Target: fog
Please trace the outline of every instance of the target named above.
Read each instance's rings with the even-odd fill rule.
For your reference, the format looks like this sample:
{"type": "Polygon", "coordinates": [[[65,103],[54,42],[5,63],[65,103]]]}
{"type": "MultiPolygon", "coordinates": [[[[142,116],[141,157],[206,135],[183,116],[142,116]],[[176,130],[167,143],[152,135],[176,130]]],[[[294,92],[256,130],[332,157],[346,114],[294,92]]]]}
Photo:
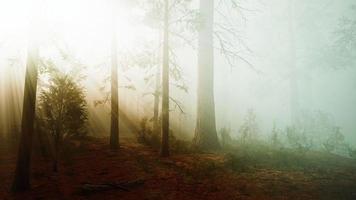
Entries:
{"type": "MultiPolygon", "coordinates": [[[[240,128],[249,110],[255,112],[260,136],[268,138],[274,125],[282,130],[298,121],[302,124],[309,122],[320,113],[325,114],[332,125],[339,127],[349,143],[356,144],[356,93],[355,40],[351,45],[351,53],[340,56],[333,50],[339,37],[338,32],[344,18],[354,18],[355,9],[352,1],[320,0],[296,1],[274,0],[254,0],[252,1],[241,1],[236,13],[230,11],[230,7],[222,7],[216,12],[215,23],[227,23],[221,13],[232,21],[241,41],[227,41],[234,44],[239,56],[230,62],[221,50],[216,49],[214,55],[216,120],[218,133],[221,128],[231,128],[231,137],[238,137],[240,128]]],[[[56,47],[62,48],[83,66],[81,73],[86,78],[81,82],[85,89],[89,110],[90,134],[96,136],[108,136],[110,124],[110,105],[106,104],[94,106],[94,102],[105,98],[109,90],[110,66],[111,18],[112,6],[107,1],[91,0],[87,1],[76,0],[72,1],[41,1],[40,26],[40,56],[61,63],[56,47]]],[[[125,112],[138,123],[144,117],[153,118],[153,96],[146,94],[154,92],[154,82],[144,80],[156,72],[155,66],[160,65],[161,53],[160,30],[150,25],[145,18],[146,12],[140,1],[118,1],[117,30],[118,34],[119,60],[120,104],[125,112]],[[151,52],[150,63],[143,63],[145,52],[151,52]]],[[[21,112],[28,35],[29,17],[32,4],[25,1],[0,1],[0,30],[1,130],[2,134],[10,134],[10,127],[19,127],[21,112]],[[16,104],[16,110],[9,109],[10,102],[16,104]],[[15,115],[15,122],[11,122],[10,115],[15,115]]],[[[171,128],[175,134],[189,139],[193,138],[196,121],[197,85],[197,68],[196,35],[185,30],[181,32],[192,38],[193,47],[173,35],[170,40],[177,64],[181,70],[182,77],[178,80],[172,80],[171,95],[181,106],[182,111],[171,102],[171,128]],[[181,83],[189,89],[185,91],[173,86],[181,83]]],[[[316,138],[327,137],[321,133],[313,133],[316,138]]],[[[197,3],[193,1],[189,8],[198,9],[197,3]]],[[[70,70],[71,66],[60,65],[63,70],[70,70]]],[[[215,38],[214,46],[219,47],[219,40],[215,38]]]]}

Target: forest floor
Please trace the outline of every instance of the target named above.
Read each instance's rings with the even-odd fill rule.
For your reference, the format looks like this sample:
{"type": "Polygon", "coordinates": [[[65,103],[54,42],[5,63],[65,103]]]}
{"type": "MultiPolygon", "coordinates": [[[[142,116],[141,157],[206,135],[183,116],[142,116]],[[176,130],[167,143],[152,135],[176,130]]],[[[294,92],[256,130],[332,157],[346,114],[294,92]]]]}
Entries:
{"type": "Polygon", "coordinates": [[[0,200],[17,199],[102,199],[122,199],[131,200],[135,199],[152,200],[191,200],[195,199],[214,200],[222,199],[226,200],[245,199],[356,199],[356,169],[354,161],[336,156],[332,158],[330,162],[347,163],[341,167],[337,167],[330,170],[282,170],[263,168],[257,168],[251,171],[237,171],[232,169],[226,156],[223,152],[217,153],[197,153],[175,154],[168,158],[160,158],[156,150],[129,140],[122,142],[120,150],[116,152],[110,151],[106,140],[100,139],[86,142],[78,146],[74,154],[63,155],[57,174],[52,172],[51,162],[35,154],[33,158],[32,173],[32,189],[27,192],[14,195],[9,192],[15,166],[15,154],[13,150],[0,149],[0,200]],[[88,183],[96,184],[137,180],[143,180],[144,184],[124,190],[118,189],[88,193],[82,193],[80,189],[83,184],[88,183]]]}

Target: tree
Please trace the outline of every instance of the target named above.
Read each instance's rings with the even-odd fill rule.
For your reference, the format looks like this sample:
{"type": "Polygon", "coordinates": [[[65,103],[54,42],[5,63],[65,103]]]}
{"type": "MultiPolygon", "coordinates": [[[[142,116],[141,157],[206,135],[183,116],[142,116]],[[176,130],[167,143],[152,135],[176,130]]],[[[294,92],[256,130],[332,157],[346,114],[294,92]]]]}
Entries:
{"type": "Polygon", "coordinates": [[[255,112],[253,109],[249,109],[247,113],[243,122],[243,123],[239,129],[240,138],[242,143],[245,144],[254,140],[258,137],[259,130],[257,121],[257,117],[255,112]]]}
{"type": "Polygon", "coordinates": [[[356,10],[356,6],[351,6],[350,10],[344,13],[349,13],[350,16],[345,15],[340,21],[339,25],[336,30],[334,34],[335,34],[336,38],[333,45],[332,44],[333,51],[330,52],[331,56],[327,55],[332,59],[336,61],[332,62],[333,66],[334,64],[334,68],[340,68],[354,66],[356,62],[356,18],[354,14],[356,10]]]}
{"type": "Polygon", "coordinates": [[[38,47],[34,44],[29,45],[28,53],[25,80],[24,96],[23,105],[20,139],[14,182],[13,181],[12,189],[14,192],[28,190],[30,187],[30,167],[32,147],[32,137],[34,133],[35,108],[37,91],[38,65],[38,47]]]}
{"type": "Polygon", "coordinates": [[[111,126],[110,133],[111,131],[110,138],[110,148],[113,150],[117,150],[119,147],[119,115],[118,84],[118,71],[117,50],[117,42],[115,16],[113,16],[113,24],[112,41],[111,54],[112,52],[111,59],[111,111],[111,126]]]}
{"type": "MultiPolygon", "coordinates": [[[[147,1],[145,5],[147,11],[146,16],[146,23],[152,28],[157,30],[157,38],[158,40],[156,44],[158,44],[157,51],[149,57],[158,57],[154,60],[146,59],[147,62],[144,63],[149,65],[152,63],[156,68],[155,76],[150,74],[147,78],[147,82],[154,77],[154,83],[155,85],[154,92],[152,92],[154,98],[153,115],[152,121],[153,127],[153,132],[156,136],[160,134],[159,113],[159,108],[161,93],[161,77],[162,79],[161,70],[161,58],[162,40],[162,28],[159,24],[163,21],[162,18],[162,1],[147,1]]],[[[149,51],[152,52],[152,50],[149,51]]]]}
{"type": "Polygon", "coordinates": [[[58,172],[58,163],[61,145],[66,138],[75,137],[83,137],[87,133],[85,126],[87,119],[87,106],[83,90],[74,81],[72,77],[59,72],[51,73],[51,78],[47,87],[42,90],[39,98],[39,118],[44,129],[49,131],[52,136],[54,145],[53,166],[53,171],[58,172]]]}
{"type": "Polygon", "coordinates": [[[159,108],[160,98],[161,80],[161,69],[158,65],[157,67],[156,77],[155,84],[154,101],[154,108],[153,125],[153,133],[157,135],[159,132],[159,108]]]}
{"type": "MultiPolygon", "coordinates": [[[[144,64],[140,64],[142,67],[149,68],[155,67],[156,71],[155,73],[149,73],[145,79],[147,83],[154,82],[155,86],[154,91],[152,94],[154,98],[153,115],[152,121],[153,127],[153,133],[157,134],[160,133],[160,127],[159,122],[160,118],[159,113],[159,108],[160,98],[162,94],[161,89],[161,61],[157,62],[155,61],[161,58],[162,46],[162,31],[164,28],[164,6],[164,0],[157,1],[155,0],[148,0],[143,5],[147,11],[145,20],[149,27],[158,31],[157,37],[158,41],[158,48],[154,44],[154,49],[150,49],[150,58],[154,57],[156,59],[145,59],[144,64]],[[158,49],[158,54],[156,50],[156,49],[158,49]]],[[[191,10],[187,8],[190,3],[189,1],[173,1],[169,7],[169,17],[168,21],[170,38],[176,37],[174,38],[181,40],[186,44],[191,45],[185,33],[183,36],[182,31],[192,22],[191,10]],[[174,30],[175,27],[179,30],[174,30]]],[[[169,68],[170,84],[181,90],[187,92],[187,88],[184,83],[181,72],[182,71],[175,60],[174,48],[172,45],[168,45],[169,53],[170,53],[169,60],[170,70],[169,68]]],[[[174,97],[170,96],[170,100],[182,111],[178,101],[174,97]]]]}
{"type": "Polygon", "coordinates": [[[165,0],[164,4],[164,20],[163,43],[163,52],[162,75],[162,129],[161,148],[160,155],[164,157],[169,156],[169,45],[169,26],[168,22],[169,18],[169,0],[165,0]]]}
{"type": "Polygon", "coordinates": [[[197,118],[194,141],[195,145],[199,148],[204,149],[218,149],[220,146],[218,140],[216,128],[215,114],[214,91],[214,58],[213,35],[214,11],[214,0],[200,0],[200,16],[203,22],[199,28],[198,33],[198,85],[197,114],[197,118]]]}
{"type": "Polygon", "coordinates": [[[295,125],[296,124],[298,123],[299,113],[300,108],[299,107],[299,89],[298,85],[299,79],[297,66],[296,59],[296,52],[295,31],[295,17],[294,13],[295,13],[294,5],[295,7],[294,0],[289,0],[288,4],[289,14],[288,18],[289,20],[288,26],[290,41],[289,49],[290,57],[290,80],[289,78],[290,84],[290,105],[291,119],[291,123],[295,125]]]}

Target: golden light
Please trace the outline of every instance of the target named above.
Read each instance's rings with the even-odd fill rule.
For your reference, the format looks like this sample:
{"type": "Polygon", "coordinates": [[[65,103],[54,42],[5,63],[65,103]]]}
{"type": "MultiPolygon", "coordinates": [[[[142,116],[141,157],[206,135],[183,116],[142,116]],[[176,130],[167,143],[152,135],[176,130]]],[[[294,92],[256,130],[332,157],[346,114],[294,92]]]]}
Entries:
{"type": "MultiPolygon", "coordinates": [[[[44,0],[0,0],[0,52],[2,52],[1,47],[2,43],[6,43],[14,49],[19,49],[24,47],[28,40],[28,36],[32,33],[28,30],[33,30],[33,21],[37,21],[35,35],[46,50],[46,45],[50,46],[52,41],[59,40],[64,41],[77,56],[89,63],[109,55],[112,30],[112,26],[117,28],[118,46],[119,49],[129,50],[134,48],[138,41],[152,36],[151,30],[138,21],[143,13],[122,1],[104,0],[52,0],[48,1],[44,0]],[[112,23],[114,16],[116,23],[112,23]]],[[[48,51],[43,54],[50,54],[48,51]]],[[[7,48],[6,53],[10,52],[7,48]]]]}
{"type": "MultiPolygon", "coordinates": [[[[0,0],[0,80],[1,108],[5,108],[8,101],[3,100],[5,96],[16,94],[16,107],[20,110],[22,106],[21,104],[22,98],[28,41],[35,40],[39,43],[41,57],[47,59],[58,61],[58,57],[58,52],[57,45],[61,45],[61,47],[78,60],[85,67],[85,74],[87,78],[82,84],[86,88],[89,103],[96,99],[100,99],[102,94],[98,92],[98,88],[103,87],[103,79],[107,78],[110,74],[110,63],[111,47],[113,27],[116,27],[117,37],[118,55],[120,60],[121,53],[127,51],[136,51],[139,45],[148,40],[156,39],[156,32],[143,24],[141,19],[144,18],[144,13],[138,8],[130,5],[130,1],[112,0],[0,0]],[[97,66],[105,62],[105,65],[97,66]],[[12,84],[11,88],[6,85],[12,84]]],[[[64,71],[69,71],[71,67],[68,63],[59,61],[57,67],[64,71]]],[[[133,74],[138,78],[142,79],[139,71],[133,74]]],[[[41,78],[45,81],[45,76],[41,78]]],[[[6,111],[0,114],[6,114],[6,111]]],[[[120,82],[124,81],[123,77],[120,82]]]]}

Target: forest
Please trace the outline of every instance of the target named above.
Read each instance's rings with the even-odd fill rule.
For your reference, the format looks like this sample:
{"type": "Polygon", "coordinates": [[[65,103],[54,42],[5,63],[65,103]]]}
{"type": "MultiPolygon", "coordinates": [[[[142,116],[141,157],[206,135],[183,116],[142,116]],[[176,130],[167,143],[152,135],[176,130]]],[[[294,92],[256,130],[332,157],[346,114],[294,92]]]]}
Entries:
{"type": "Polygon", "coordinates": [[[60,199],[191,200],[274,200],[293,199],[356,200],[356,2],[352,0],[93,0],[0,0],[0,200],[60,199]]]}

